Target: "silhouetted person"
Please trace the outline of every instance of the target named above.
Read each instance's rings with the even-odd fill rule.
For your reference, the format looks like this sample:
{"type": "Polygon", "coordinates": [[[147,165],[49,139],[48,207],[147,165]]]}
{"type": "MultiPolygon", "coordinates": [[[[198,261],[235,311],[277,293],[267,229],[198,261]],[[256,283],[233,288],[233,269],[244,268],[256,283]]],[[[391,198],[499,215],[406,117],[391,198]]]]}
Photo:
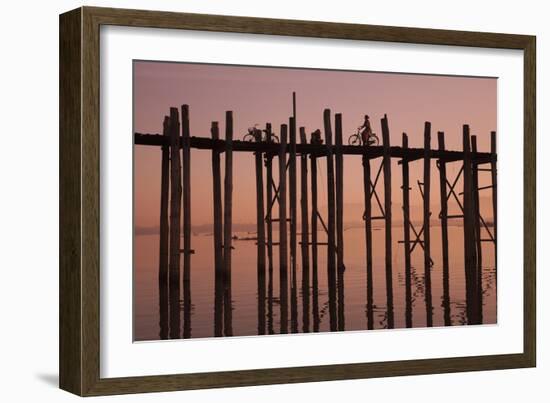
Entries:
{"type": "Polygon", "coordinates": [[[363,144],[368,144],[368,142],[370,138],[373,134],[368,114],[364,116],[364,121],[363,123],[359,128],[360,133],[363,144]]]}

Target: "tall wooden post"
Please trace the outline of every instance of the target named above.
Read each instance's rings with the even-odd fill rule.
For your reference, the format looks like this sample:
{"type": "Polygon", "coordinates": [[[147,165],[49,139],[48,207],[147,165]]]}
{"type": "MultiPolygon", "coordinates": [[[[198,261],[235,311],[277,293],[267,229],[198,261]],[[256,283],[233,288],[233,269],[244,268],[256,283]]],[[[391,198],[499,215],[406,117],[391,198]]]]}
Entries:
{"type": "Polygon", "coordinates": [[[424,246],[424,271],[425,293],[426,317],[426,322],[428,327],[433,327],[433,308],[432,299],[431,276],[431,259],[430,254],[431,250],[430,245],[430,210],[431,170],[431,160],[430,156],[431,148],[431,122],[425,122],[424,133],[424,161],[423,206],[424,246]]]}
{"type": "MultiPolygon", "coordinates": [[[[302,314],[303,320],[303,332],[305,333],[309,332],[309,322],[310,314],[309,309],[310,305],[310,295],[309,260],[309,227],[308,223],[309,219],[308,214],[308,167],[307,154],[302,152],[300,159],[300,172],[301,176],[300,180],[301,190],[301,245],[302,267],[302,306],[303,310],[302,314]]],[[[307,144],[306,132],[304,127],[300,127],[300,140],[301,144],[307,144]]]]}
{"type": "Polygon", "coordinates": [[[171,163],[171,171],[170,230],[169,280],[170,304],[170,338],[175,339],[180,337],[180,235],[181,203],[182,199],[180,153],[179,123],[178,108],[170,108],[170,135],[171,143],[170,147],[171,163]]]}
{"type": "MultiPolygon", "coordinates": [[[[256,205],[257,215],[256,219],[257,223],[257,277],[258,299],[258,334],[265,334],[265,320],[266,316],[265,311],[265,296],[266,292],[265,275],[265,252],[265,237],[264,214],[264,200],[263,193],[264,189],[263,178],[263,170],[262,161],[263,155],[259,150],[255,154],[256,186],[256,205]]],[[[256,140],[261,143],[261,135],[256,140]]]]}
{"type": "Polygon", "coordinates": [[[336,292],[336,264],[335,260],[336,256],[335,239],[335,189],[334,166],[332,140],[332,133],[329,109],[324,109],[324,124],[326,144],[327,153],[326,157],[327,161],[327,190],[328,220],[327,271],[328,281],[329,303],[330,331],[337,331],[336,292]]]}
{"type": "MultiPolygon", "coordinates": [[[[214,334],[217,338],[223,336],[223,306],[224,284],[223,278],[224,270],[223,262],[222,233],[222,200],[221,177],[220,150],[214,146],[212,153],[213,194],[214,243],[215,288],[214,315],[214,334]]],[[[212,141],[219,141],[219,129],[218,122],[212,122],[211,131],[212,141]]]]}
{"type": "MultiPolygon", "coordinates": [[[[267,248],[268,270],[268,295],[267,299],[268,311],[267,315],[268,317],[267,322],[268,334],[274,334],[273,311],[273,231],[272,218],[273,194],[272,190],[273,176],[273,169],[272,164],[273,156],[270,152],[265,154],[266,178],[266,189],[267,213],[265,218],[267,234],[267,248]]],[[[266,139],[267,143],[272,143],[272,128],[271,123],[266,123],[266,139]]]]}
{"type": "Polygon", "coordinates": [[[387,311],[387,323],[389,329],[394,328],[393,296],[392,257],[392,228],[391,195],[391,165],[390,144],[388,120],[385,114],[381,120],[383,141],[383,160],[384,182],[384,201],[385,223],[385,255],[386,277],[387,311]]]}
{"type": "Polygon", "coordinates": [[[337,263],[338,317],[338,330],[342,331],[345,330],[344,288],[344,239],[343,216],[344,203],[343,202],[343,189],[344,167],[342,149],[342,115],[338,112],[335,116],[335,156],[336,178],[336,235],[337,263]]]}
{"type": "Polygon", "coordinates": [[[281,127],[281,142],[279,150],[279,246],[280,252],[279,256],[280,264],[280,322],[280,332],[284,334],[288,332],[288,281],[287,270],[288,266],[287,234],[286,189],[286,159],[287,137],[287,125],[283,124],[281,127]]]}
{"type": "Polygon", "coordinates": [[[408,144],[408,137],[406,133],[402,133],[402,145],[404,157],[401,162],[402,164],[402,185],[403,207],[404,250],[405,272],[405,319],[407,328],[412,328],[412,284],[411,261],[410,230],[410,195],[409,172],[409,162],[407,158],[408,144]]]}
{"type": "Polygon", "coordinates": [[[183,199],[183,303],[184,315],[183,338],[191,338],[191,256],[192,252],[191,245],[191,196],[190,173],[190,139],[189,116],[189,109],[188,105],[181,105],[182,132],[182,169],[183,183],[182,187],[183,199]]]}
{"type": "Polygon", "coordinates": [[[318,245],[317,240],[318,234],[317,230],[318,216],[317,178],[317,157],[315,153],[312,153],[310,157],[311,163],[311,238],[312,270],[312,297],[313,329],[314,333],[319,331],[320,321],[320,317],[318,297],[318,245]]]}
{"type": "MultiPolygon", "coordinates": [[[[160,207],[159,262],[159,271],[158,275],[159,287],[159,323],[160,331],[159,335],[160,339],[167,339],[169,328],[169,303],[168,280],[169,273],[168,262],[169,219],[168,215],[169,187],[170,148],[168,144],[163,144],[161,154],[161,184],[160,207]]],[[[165,116],[163,124],[163,136],[168,139],[170,135],[170,118],[165,116]]]]}
{"type": "Polygon", "coordinates": [[[493,131],[491,134],[491,190],[493,201],[493,235],[495,250],[495,283],[497,280],[497,248],[497,241],[498,237],[497,224],[497,133],[493,131]]]}
{"type": "MultiPolygon", "coordinates": [[[[473,211],[474,219],[475,248],[476,254],[476,301],[479,306],[478,311],[478,319],[481,324],[483,319],[482,310],[483,305],[482,284],[482,245],[481,236],[480,217],[479,184],[478,169],[477,160],[473,159],[472,164],[473,211]]],[[[477,159],[477,136],[473,135],[471,139],[472,155],[477,159]]]]}
{"type": "Polygon", "coordinates": [[[225,171],[224,194],[224,279],[224,330],[226,336],[233,336],[232,325],[232,307],[231,282],[232,260],[232,204],[233,182],[232,176],[233,172],[233,149],[233,115],[232,111],[226,111],[226,118],[225,147],[225,171]]]}
{"type": "Polygon", "coordinates": [[[366,304],[367,308],[367,329],[372,330],[374,327],[374,315],[373,292],[373,268],[372,245],[372,196],[371,175],[370,158],[368,154],[369,148],[369,144],[368,143],[364,145],[365,151],[362,157],[364,193],[364,209],[366,253],[366,286],[367,300],[366,304]]]}
{"type": "Polygon", "coordinates": [[[290,221],[290,251],[291,273],[291,329],[292,333],[298,333],[297,291],[296,261],[297,239],[297,191],[296,168],[296,123],[294,117],[289,118],[290,137],[289,146],[289,199],[290,221]]]}
{"type": "Polygon", "coordinates": [[[464,231],[464,252],[465,256],[464,260],[465,268],[466,292],[467,316],[468,324],[479,324],[476,287],[476,265],[475,248],[473,240],[475,235],[474,230],[473,194],[472,177],[472,165],[470,149],[470,133],[468,125],[463,125],[463,146],[464,160],[463,183],[464,231]]]}
{"type": "MultiPolygon", "coordinates": [[[[442,249],[443,302],[444,314],[444,322],[445,326],[451,326],[450,296],[449,273],[449,260],[448,237],[448,214],[447,191],[446,162],[443,158],[438,160],[439,167],[440,189],[440,203],[441,207],[440,220],[441,229],[442,249]]],[[[445,151],[444,132],[438,132],[438,149],[441,151],[445,151]]]]}
{"type": "MultiPolygon", "coordinates": [[[[268,270],[271,276],[272,275],[273,267],[273,241],[272,208],[270,208],[273,197],[272,187],[273,179],[273,169],[272,165],[273,155],[269,153],[265,153],[266,179],[266,183],[265,185],[266,189],[267,211],[265,219],[266,223],[267,237],[267,252],[268,270]]],[[[266,123],[266,143],[272,143],[272,128],[271,123],[266,123]]]]}

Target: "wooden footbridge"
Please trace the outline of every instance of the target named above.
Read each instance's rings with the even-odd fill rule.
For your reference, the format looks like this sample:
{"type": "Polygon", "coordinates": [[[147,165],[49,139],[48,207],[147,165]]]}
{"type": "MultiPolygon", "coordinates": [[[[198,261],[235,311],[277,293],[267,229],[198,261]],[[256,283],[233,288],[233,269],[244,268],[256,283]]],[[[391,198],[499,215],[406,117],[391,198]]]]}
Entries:
{"type": "Polygon", "coordinates": [[[411,255],[418,245],[424,256],[424,299],[427,326],[433,325],[431,233],[430,222],[430,194],[432,187],[431,161],[435,160],[439,173],[440,211],[439,215],[442,246],[443,307],[445,325],[451,325],[448,220],[462,220],[464,231],[464,268],[466,288],[466,317],[469,324],[482,324],[482,242],[494,243],[496,264],[497,227],[496,132],[491,132],[491,152],[479,152],[476,136],[472,136],[468,125],[463,126],[463,148],[459,151],[446,150],[444,132],[437,132],[437,148],[432,148],[432,131],[430,121],[424,124],[424,148],[409,148],[407,134],[403,133],[401,146],[391,146],[388,117],[381,118],[382,145],[344,145],[342,131],[342,114],[324,110],[324,142],[315,136],[308,140],[304,126],[297,130],[296,103],[293,95],[293,114],[285,125],[281,123],[277,142],[270,122],[265,125],[265,136],[258,136],[255,141],[234,140],[232,111],[225,113],[225,135],[222,140],[218,122],[212,122],[210,137],[191,137],[189,126],[189,107],[171,108],[169,115],[164,118],[162,134],[134,133],[134,145],[158,147],[162,155],[161,168],[159,278],[160,338],[191,338],[191,257],[193,253],[191,238],[191,149],[212,150],[215,295],[214,330],[216,336],[232,336],[232,260],[233,152],[254,153],[256,178],[258,334],[273,333],[273,302],[274,248],[279,252],[279,279],[280,333],[289,333],[288,290],[290,285],[290,332],[298,332],[297,277],[298,244],[301,252],[302,332],[319,331],[318,247],[327,247],[328,311],[330,330],[345,330],[344,299],[344,277],[345,259],[343,218],[344,204],[344,156],[357,155],[362,157],[363,175],[366,270],[367,276],[367,329],[374,329],[372,220],[383,220],[385,235],[385,275],[387,327],[394,328],[394,310],[392,252],[395,242],[392,238],[392,223],[402,219],[404,244],[406,327],[412,327],[412,292],[411,255]],[[423,162],[423,181],[418,183],[423,199],[423,226],[417,231],[410,219],[410,198],[409,165],[415,161],[423,162]],[[398,158],[402,173],[402,218],[392,217],[391,158],[398,158]],[[319,212],[317,162],[319,158],[326,158],[327,215],[324,219],[319,212]],[[492,192],[493,223],[492,228],[480,214],[479,192],[486,189],[492,192]],[[301,225],[299,242],[297,224],[298,194],[297,183],[299,159],[301,225]],[[462,166],[455,178],[447,178],[447,166],[453,162],[462,166]],[[479,174],[485,170],[491,174],[491,185],[479,187],[479,174]],[[460,208],[460,215],[448,215],[450,202],[460,208]],[[273,158],[278,159],[278,183],[273,179],[273,158]],[[323,227],[328,241],[319,243],[317,230],[323,227]],[[223,152],[225,166],[222,198],[221,157],[223,152]],[[278,223],[278,242],[274,242],[274,222],[278,223]],[[383,199],[379,195],[378,187],[382,187],[383,199]],[[310,330],[310,315],[314,324],[310,330]],[[183,270],[179,267],[183,256],[183,270]],[[456,188],[460,182],[464,189],[456,188]]]}

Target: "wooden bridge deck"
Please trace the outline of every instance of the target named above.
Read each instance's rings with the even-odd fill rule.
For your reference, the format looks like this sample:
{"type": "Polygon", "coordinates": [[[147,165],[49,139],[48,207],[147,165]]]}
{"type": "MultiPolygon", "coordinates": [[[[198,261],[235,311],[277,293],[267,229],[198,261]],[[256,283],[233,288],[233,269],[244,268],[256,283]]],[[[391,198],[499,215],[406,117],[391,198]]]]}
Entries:
{"type": "MultiPolygon", "coordinates": [[[[275,155],[279,152],[280,145],[277,143],[242,141],[243,140],[232,140],[232,150],[235,152],[263,152],[275,155]]],[[[377,158],[383,156],[383,146],[374,146],[366,147],[358,145],[341,145],[341,153],[344,155],[357,155],[366,156],[369,158],[377,158]]],[[[226,142],[222,139],[215,140],[210,138],[202,137],[189,137],[190,148],[206,150],[216,150],[224,153],[226,147],[226,142]]],[[[170,137],[157,134],[150,134],[134,133],[134,145],[155,146],[170,145],[170,137]]],[[[422,148],[409,148],[405,149],[393,145],[390,149],[390,156],[393,158],[405,159],[411,161],[421,159],[425,157],[425,150],[422,148]]],[[[456,151],[432,149],[428,151],[429,158],[442,160],[446,162],[459,161],[464,160],[464,155],[462,151],[456,151]]],[[[302,155],[314,154],[319,157],[326,156],[327,152],[327,144],[296,144],[296,153],[302,155]]],[[[495,157],[491,153],[483,152],[472,153],[472,159],[480,163],[490,163],[495,157]]],[[[180,144],[183,144],[183,140],[181,139],[180,144]]],[[[330,146],[334,149],[335,145],[330,146]]]]}

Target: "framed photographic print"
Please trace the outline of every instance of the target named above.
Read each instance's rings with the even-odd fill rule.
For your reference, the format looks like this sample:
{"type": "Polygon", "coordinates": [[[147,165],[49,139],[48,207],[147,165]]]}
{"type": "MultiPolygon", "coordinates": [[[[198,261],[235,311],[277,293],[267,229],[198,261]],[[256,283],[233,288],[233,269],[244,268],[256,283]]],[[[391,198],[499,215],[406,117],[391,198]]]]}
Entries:
{"type": "Polygon", "coordinates": [[[535,365],[535,37],[531,36],[83,7],[60,16],[60,387],[82,396],[530,367],[535,365]]]}

